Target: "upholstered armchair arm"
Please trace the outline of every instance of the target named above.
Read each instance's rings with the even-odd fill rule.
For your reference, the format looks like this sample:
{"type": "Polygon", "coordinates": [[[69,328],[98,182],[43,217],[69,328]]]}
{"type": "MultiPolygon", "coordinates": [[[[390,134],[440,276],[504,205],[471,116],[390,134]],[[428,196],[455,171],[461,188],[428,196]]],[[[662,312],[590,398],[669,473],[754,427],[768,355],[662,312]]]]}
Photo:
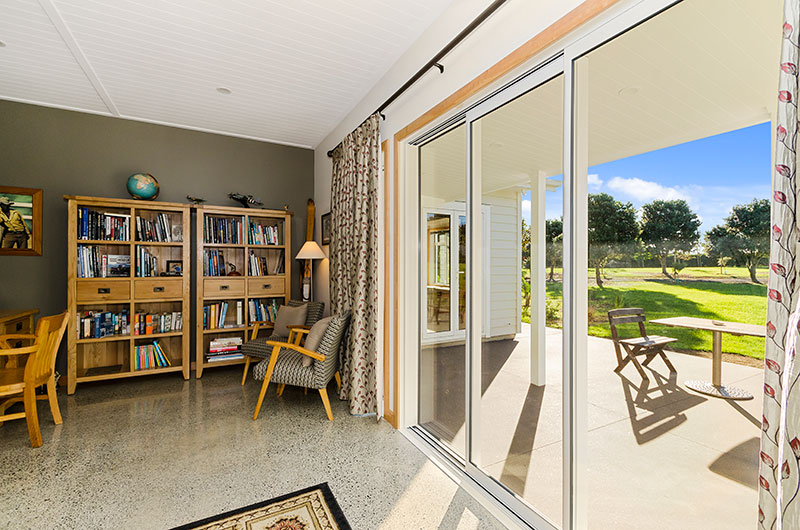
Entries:
{"type": "Polygon", "coordinates": [[[297,326],[290,328],[289,336],[287,342],[294,344],[300,345],[303,340],[304,336],[309,333],[310,329],[304,326],[302,327],[297,326]]]}
{"type": "Polygon", "coordinates": [[[249,323],[254,325],[249,340],[253,340],[256,339],[261,328],[269,328],[274,327],[274,323],[270,321],[253,321],[249,323]]]}
{"type": "Polygon", "coordinates": [[[272,346],[279,349],[284,348],[292,350],[312,358],[316,360],[323,361],[325,360],[326,356],[322,354],[309,350],[298,345],[286,342],[270,341],[266,341],[266,345],[272,346]]]}
{"type": "Polygon", "coordinates": [[[8,341],[13,340],[35,340],[37,335],[31,334],[5,334],[0,336],[0,348],[10,348],[8,341]]]}

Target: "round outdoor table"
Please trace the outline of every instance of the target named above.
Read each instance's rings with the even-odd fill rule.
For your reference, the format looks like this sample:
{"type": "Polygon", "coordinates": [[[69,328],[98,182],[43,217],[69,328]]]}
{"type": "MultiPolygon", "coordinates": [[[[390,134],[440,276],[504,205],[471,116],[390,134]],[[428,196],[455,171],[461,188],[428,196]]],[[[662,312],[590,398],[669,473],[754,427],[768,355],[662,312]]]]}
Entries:
{"type": "Polygon", "coordinates": [[[722,334],[726,333],[738,336],[745,336],[766,337],[765,326],[690,317],[672,317],[649,321],[650,323],[698,330],[711,331],[713,335],[712,362],[712,381],[694,380],[686,381],[685,386],[700,393],[724,399],[735,400],[748,400],[754,398],[750,393],[740,388],[722,384],[722,334]]]}

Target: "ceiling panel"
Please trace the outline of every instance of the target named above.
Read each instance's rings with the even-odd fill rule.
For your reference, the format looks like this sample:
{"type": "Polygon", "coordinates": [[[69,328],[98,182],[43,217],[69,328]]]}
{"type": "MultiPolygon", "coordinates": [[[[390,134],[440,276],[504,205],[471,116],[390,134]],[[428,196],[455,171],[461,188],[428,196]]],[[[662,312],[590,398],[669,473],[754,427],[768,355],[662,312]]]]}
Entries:
{"type": "Polygon", "coordinates": [[[7,45],[0,48],[0,98],[38,102],[54,105],[73,107],[94,112],[109,112],[47,15],[38,2],[30,0],[3,0],[0,4],[0,40],[7,45]]]}
{"type": "Polygon", "coordinates": [[[0,52],[0,97],[25,99],[84,110],[109,112],[97,92],[104,93],[121,116],[311,147],[316,146],[350,111],[453,0],[411,0],[399,3],[388,0],[343,0],[336,3],[320,0],[93,0],[14,0],[0,2],[0,39],[9,42],[0,52]],[[68,47],[87,60],[83,71],[68,47]],[[233,92],[224,96],[215,90],[221,86],[233,92]],[[55,27],[42,6],[57,20],[55,27]]]}

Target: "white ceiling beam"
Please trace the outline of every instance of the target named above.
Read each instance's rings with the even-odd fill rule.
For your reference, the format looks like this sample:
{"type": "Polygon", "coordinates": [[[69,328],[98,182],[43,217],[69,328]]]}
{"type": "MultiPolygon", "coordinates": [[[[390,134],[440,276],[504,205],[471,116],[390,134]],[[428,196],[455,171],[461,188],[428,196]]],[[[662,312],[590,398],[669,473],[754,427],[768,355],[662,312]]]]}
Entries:
{"type": "Polygon", "coordinates": [[[76,61],[111,114],[115,116],[120,116],[120,113],[85,55],[52,0],[39,0],[39,4],[47,15],[76,61]]]}

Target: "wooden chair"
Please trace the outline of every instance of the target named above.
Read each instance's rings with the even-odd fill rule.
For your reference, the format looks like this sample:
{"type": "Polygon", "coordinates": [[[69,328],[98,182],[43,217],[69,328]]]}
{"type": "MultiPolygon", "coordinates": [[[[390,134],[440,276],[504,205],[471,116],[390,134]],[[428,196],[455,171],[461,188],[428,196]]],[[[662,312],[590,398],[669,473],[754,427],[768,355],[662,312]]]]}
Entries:
{"type": "Polygon", "coordinates": [[[57,400],[54,372],[57,353],[67,325],[67,312],[58,315],[39,318],[35,335],[0,335],[0,356],[16,356],[29,355],[24,366],[0,369],[0,397],[12,396],[0,404],[0,426],[4,421],[25,418],[27,422],[31,446],[39,447],[43,444],[38,420],[37,399],[48,399],[55,424],[62,424],[62,419],[57,400]],[[5,414],[6,409],[11,405],[21,400],[24,404],[24,412],[5,414]],[[14,348],[9,348],[9,340],[33,340],[32,346],[14,348]],[[45,384],[47,391],[47,395],[35,396],[36,389],[45,384]]]}
{"type": "Polygon", "coordinates": [[[350,318],[350,311],[332,317],[316,351],[309,350],[299,345],[300,339],[309,331],[302,329],[293,330],[294,343],[288,342],[266,341],[272,350],[268,357],[257,364],[253,370],[254,379],[263,381],[253,418],[257,419],[270,382],[278,383],[278,395],[281,396],[286,385],[315,389],[319,391],[328,419],[333,420],[332,412],[326,389],[331,379],[335,377],[338,388],[342,387],[338,368],[339,352],[342,339],[346,336],[350,318]],[[302,361],[304,356],[313,359],[311,366],[303,366],[302,361]]]}
{"type": "Polygon", "coordinates": [[[620,372],[628,362],[631,362],[644,380],[649,380],[643,367],[648,365],[658,354],[672,373],[677,371],[668,359],[663,348],[667,345],[677,341],[677,339],[659,336],[648,336],[646,331],[645,324],[646,319],[644,310],[640,308],[625,308],[612,310],[608,312],[611,334],[615,349],[618,362],[615,372],[620,372]],[[640,336],[628,339],[621,339],[618,334],[616,326],[629,323],[638,323],[640,336]],[[636,357],[642,355],[646,356],[644,362],[640,364],[636,357]],[[627,354],[623,357],[622,348],[627,354]]]}
{"type": "MultiPolygon", "coordinates": [[[[254,326],[249,339],[242,347],[242,351],[245,361],[243,373],[241,381],[241,385],[245,384],[247,374],[253,361],[258,362],[263,359],[268,358],[271,349],[267,343],[268,341],[279,342],[287,342],[292,343],[295,339],[291,329],[289,338],[274,333],[266,338],[259,338],[258,335],[262,326],[271,325],[271,322],[263,321],[251,322],[254,326]]],[[[305,302],[298,300],[290,300],[287,304],[291,307],[296,307],[307,304],[307,312],[305,324],[302,326],[297,326],[297,329],[305,329],[309,330],[315,323],[321,319],[324,311],[324,302],[305,302]]],[[[300,344],[300,335],[296,340],[295,344],[300,344]]]]}

